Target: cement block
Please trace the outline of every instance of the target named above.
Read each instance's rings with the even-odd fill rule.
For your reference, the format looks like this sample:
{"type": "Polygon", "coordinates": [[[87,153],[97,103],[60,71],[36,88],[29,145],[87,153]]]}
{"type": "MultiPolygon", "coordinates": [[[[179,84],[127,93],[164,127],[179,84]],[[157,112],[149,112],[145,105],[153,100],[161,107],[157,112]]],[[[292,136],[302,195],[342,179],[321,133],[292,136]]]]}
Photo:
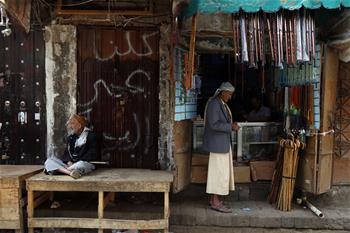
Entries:
{"type": "Polygon", "coordinates": [[[295,228],[295,219],[292,217],[281,217],[281,227],[284,228],[295,228]]]}
{"type": "Polygon", "coordinates": [[[344,217],[342,222],[343,222],[344,231],[345,230],[349,230],[350,232],[350,213],[348,216],[344,217]]]}
{"type": "Polygon", "coordinates": [[[248,201],[250,197],[250,189],[249,185],[248,185],[240,184],[242,185],[237,185],[238,187],[237,186],[237,190],[239,193],[239,201],[248,201]]]}
{"type": "Polygon", "coordinates": [[[266,227],[271,228],[280,228],[282,224],[281,223],[281,218],[276,216],[274,217],[273,215],[272,217],[268,216],[251,216],[249,220],[250,220],[250,227],[262,227],[262,228],[266,227]]]}

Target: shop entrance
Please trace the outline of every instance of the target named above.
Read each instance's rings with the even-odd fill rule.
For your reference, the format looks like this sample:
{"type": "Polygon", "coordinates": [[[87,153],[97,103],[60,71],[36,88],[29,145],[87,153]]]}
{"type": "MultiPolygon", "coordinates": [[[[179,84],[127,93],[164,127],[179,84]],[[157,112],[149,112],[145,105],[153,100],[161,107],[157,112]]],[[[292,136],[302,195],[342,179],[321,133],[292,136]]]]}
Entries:
{"type": "MultiPolygon", "coordinates": [[[[203,118],[206,104],[208,100],[215,92],[222,82],[229,82],[235,86],[235,92],[231,100],[227,103],[231,110],[234,122],[238,122],[241,126],[241,130],[237,132],[233,132],[232,139],[232,148],[234,148],[234,157],[238,163],[246,163],[257,160],[271,161],[275,159],[276,152],[277,138],[282,132],[282,115],[280,111],[280,107],[281,101],[276,101],[283,99],[283,95],[282,88],[274,88],[271,80],[265,78],[270,71],[268,66],[258,69],[249,67],[247,64],[235,64],[231,56],[227,54],[206,54],[204,53],[199,55],[197,69],[197,79],[200,79],[200,86],[197,97],[197,114],[203,118]],[[257,115],[256,112],[266,111],[266,116],[257,115]]],[[[195,142],[194,148],[200,152],[202,146],[195,142]]],[[[201,138],[203,135],[196,135],[196,139],[201,138]]]]}

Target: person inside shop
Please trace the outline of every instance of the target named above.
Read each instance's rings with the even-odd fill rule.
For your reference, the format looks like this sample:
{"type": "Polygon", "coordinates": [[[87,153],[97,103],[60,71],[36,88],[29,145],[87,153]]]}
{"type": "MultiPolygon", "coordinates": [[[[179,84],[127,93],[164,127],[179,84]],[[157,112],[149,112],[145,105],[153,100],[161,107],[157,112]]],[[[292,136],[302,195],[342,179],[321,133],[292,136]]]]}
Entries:
{"type": "Polygon", "coordinates": [[[89,173],[95,169],[94,165],[89,162],[97,159],[97,142],[96,137],[94,133],[91,129],[87,127],[87,123],[86,119],[82,116],[75,114],[70,117],[67,123],[67,129],[71,132],[68,137],[66,148],[62,159],[53,156],[49,158],[45,161],[45,173],[50,175],[61,174],[65,174],[70,176],[75,179],[79,178],[83,175],[89,173]]]}
{"type": "Polygon", "coordinates": [[[212,210],[227,213],[233,212],[230,208],[224,205],[220,197],[224,195],[228,195],[230,190],[234,190],[234,183],[233,166],[231,142],[231,136],[232,130],[238,130],[239,126],[236,122],[232,123],[232,114],[227,104],[235,90],[235,88],[228,82],[223,82],[220,87],[216,91],[214,96],[209,99],[205,107],[204,122],[203,150],[209,152],[208,174],[207,179],[206,193],[210,194],[210,198],[209,203],[212,210]]]}
{"type": "Polygon", "coordinates": [[[271,116],[271,111],[269,107],[264,106],[259,98],[255,96],[253,96],[250,101],[250,103],[252,107],[252,111],[249,112],[247,116],[247,121],[254,122],[265,122],[270,120],[271,116]]]}

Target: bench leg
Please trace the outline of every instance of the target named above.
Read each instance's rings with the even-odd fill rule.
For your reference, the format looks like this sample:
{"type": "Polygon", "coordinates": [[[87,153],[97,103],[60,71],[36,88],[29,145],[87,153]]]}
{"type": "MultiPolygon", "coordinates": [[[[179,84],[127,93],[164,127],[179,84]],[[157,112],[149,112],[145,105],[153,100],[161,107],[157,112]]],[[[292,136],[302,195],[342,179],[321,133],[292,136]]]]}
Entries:
{"type": "MultiPolygon", "coordinates": [[[[164,192],[164,219],[169,220],[169,192],[164,192]]],[[[169,225],[164,229],[164,233],[168,233],[169,231],[169,225]]]]}
{"type": "Polygon", "coordinates": [[[23,221],[24,221],[23,217],[24,219],[23,213],[23,209],[25,201],[25,200],[22,199],[22,190],[20,189],[17,190],[18,196],[19,203],[18,201],[17,205],[18,203],[18,207],[17,207],[19,211],[19,221],[20,225],[18,230],[17,228],[15,231],[16,233],[20,233],[24,232],[24,226],[23,221]]]}
{"type": "MultiPolygon", "coordinates": [[[[104,201],[104,193],[103,191],[99,191],[98,196],[98,218],[101,219],[105,216],[103,216],[104,214],[104,206],[105,208],[104,201]]],[[[103,233],[104,230],[99,228],[98,231],[98,233],[103,233]]]]}
{"type": "MultiPolygon", "coordinates": [[[[28,220],[33,218],[34,216],[34,191],[28,190],[27,197],[28,199],[27,206],[28,220]]],[[[34,233],[34,228],[30,227],[28,222],[28,233],[34,233]]]]}
{"type": "Polygon", "coordinates": [[[54,201],[54,193],[55,192],[51,191],[49,193],[49,199],[51,203],[54,201]]]}

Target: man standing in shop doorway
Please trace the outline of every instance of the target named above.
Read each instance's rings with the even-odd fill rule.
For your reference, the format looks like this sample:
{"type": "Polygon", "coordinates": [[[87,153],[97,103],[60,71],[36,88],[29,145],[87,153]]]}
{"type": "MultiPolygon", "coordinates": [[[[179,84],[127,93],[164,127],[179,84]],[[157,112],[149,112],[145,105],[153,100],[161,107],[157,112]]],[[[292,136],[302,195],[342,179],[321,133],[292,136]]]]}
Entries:
{"type": "Polygon", "coordinates": [[[255,96],[253,96],[250,101],[252,108],[253,108],[251,112],[250,111],[247,117],[247,120],[251,122],[262,122],[269,121],[271,116],[271,112],[270,108],[263,106],[261,100],[259,99],[255,96]]]}
{"type": "Polygon", "coordinates": [[[219,196],[224,195],[228,195],[230,190],[234,190],[234,181],[233,166],[231,142],[231,136],[232,130],[238,130],[239,128],[238,123],[232,123],[232,115],[230,110],[226,103],[230,100],[235,89],[229,82],[224,82],[216,91],[213,97],[208,100],[205,110],[204,120],[205,124],[204,128],[203,149],[206,151],[210,152],[209,159],[208,170],[207,185],[206,192],[211,195],[209,203],[212,209],[220,212],[229,213],[233,211],[229,207],[225,206],[219,196]]]}

